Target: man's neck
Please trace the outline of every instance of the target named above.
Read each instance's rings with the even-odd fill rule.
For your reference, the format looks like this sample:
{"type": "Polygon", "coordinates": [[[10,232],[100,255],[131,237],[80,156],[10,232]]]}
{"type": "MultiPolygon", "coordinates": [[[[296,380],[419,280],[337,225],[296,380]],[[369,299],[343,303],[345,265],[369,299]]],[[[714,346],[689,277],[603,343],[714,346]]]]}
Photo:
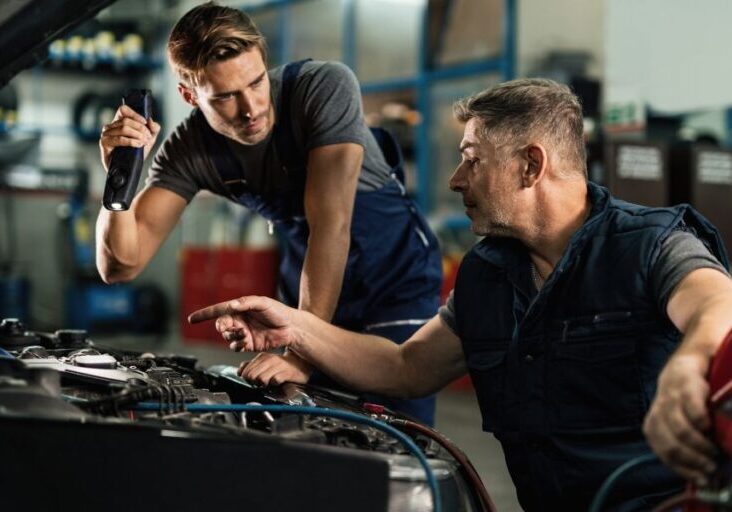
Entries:
{"type": "Polygon", "coordinates": [[[568,190],[561,192],[545,201],[536,210],[536,217],[533,229],[529,229],[527,235],[523,241],[529,250],[532,261],[542,279],[547,279],[563,255],[573,234],[582,226],[589,216],[592,206],[587,191],[586,183],[583,181],[571,184],[565,183],[563,187],[568,190]]]}

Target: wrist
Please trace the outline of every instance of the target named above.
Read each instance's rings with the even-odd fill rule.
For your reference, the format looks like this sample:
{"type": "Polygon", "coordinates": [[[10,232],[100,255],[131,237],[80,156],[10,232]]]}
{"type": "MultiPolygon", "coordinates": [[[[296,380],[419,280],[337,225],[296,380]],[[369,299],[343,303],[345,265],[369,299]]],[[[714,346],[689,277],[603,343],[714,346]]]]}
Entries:
{"type": "Polygon", "coordinates": [[[679,358],[692,362],[701,366],[707,367],[710,361],[714,356],[721,343],[722,337],[718,340],[710,336],[704,338],[696,336],[692,339],[683,339],[681,344],[672,357],[679,358]]]}
{"type": "Polygon", "coordinates": [[[302,358],[302,354],[306,353],[308,344],[307,329],[307,325],[309,322],[309,317],[313,315],[306,311],[298,309],[292,309],[291,325],[292,325],[292,342],[287,346],[287,350],[295,353],[298,357],[302,358]]]}
{"type": "Polygon", "coordinates": [[[711,357],[701,350],[692,350],[686,347],[684,347],[672,356],[659,377],[659,382],[666,374],[675,379],[678,374],[687,375],[696,375],[703,376],[707,374],[711,361],[711,357]]]}

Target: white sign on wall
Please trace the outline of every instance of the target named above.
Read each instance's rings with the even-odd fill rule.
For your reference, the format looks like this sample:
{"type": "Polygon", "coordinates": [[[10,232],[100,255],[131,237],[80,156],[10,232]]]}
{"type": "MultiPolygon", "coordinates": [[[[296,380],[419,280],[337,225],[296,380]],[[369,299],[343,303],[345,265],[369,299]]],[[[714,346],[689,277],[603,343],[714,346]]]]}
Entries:
{"type": "Polygon", "coordinates": [[[660,149],[656,147],[624,145],[618,148],[617,153],[617,161],[616,165],[618,177],[625,179],[648,180],[658,181],[662,179],[663,160],[660,149]]]}
{"type": "Polygon", "coordinates": [[[729,153],[712,151],[705,151],[698,154],[698,162],[697,166],[698,178],[699,183],[715,184],[732,185],[732,157],[729,153]]]}

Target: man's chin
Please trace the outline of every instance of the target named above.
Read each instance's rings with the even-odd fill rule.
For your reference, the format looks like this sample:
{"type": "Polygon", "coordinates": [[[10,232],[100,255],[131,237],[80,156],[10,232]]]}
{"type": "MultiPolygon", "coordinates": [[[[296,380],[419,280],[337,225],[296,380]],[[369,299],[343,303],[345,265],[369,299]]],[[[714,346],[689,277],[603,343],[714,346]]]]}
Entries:
{"type": "Polygon", "coordinates": [[[246,145],[255,145],[263,141],[267,138],[269,131],[266,129],[261,130],[261,131],[253,133],[244,133],[240,132],[236,134],[235,140],[241,144],[246,145]]]}
{"type": "Polygon", "coordinates": [[[471,231],[478,236],[486,236],[502,238],[509,237],[514,237],[514,233],[510,226],[502,224],[486,224],[473,221],[471,224],[471,231]]]}

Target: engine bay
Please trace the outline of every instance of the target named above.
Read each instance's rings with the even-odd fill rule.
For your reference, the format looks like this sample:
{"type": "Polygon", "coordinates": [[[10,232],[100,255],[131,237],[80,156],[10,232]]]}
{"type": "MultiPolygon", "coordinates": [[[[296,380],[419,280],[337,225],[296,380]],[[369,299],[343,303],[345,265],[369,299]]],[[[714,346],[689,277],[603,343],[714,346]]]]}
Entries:
{"type": "Polygon", "coordinates": [[[5,318],[0,325],[0,446],[15,462],[0,471],[0,487],[18,500],[17,507],[67,510],[74,504],[99,505],[108,510],[158,506],[186,510],[208,506],[250,505],[255,510],[433,510],[454,511],[491,510],[492,505],[476,473],[462,453],[437,432],[376,404],[364,403],[354,396],[325,388],[288,383],[278,387],[257,387],[238,376],[234,366],[218,365],[202,369],[194,357],[173,354],[163,355],[97,346],[83,330],[61,330],[51,333],[27,331],[19,321],[5,318]],[[16,488],[40,477],[47,487],[52,481],[58,492],[18,494],[16,488]],[[122,501],[119,507],[109,503],[110,488],[121,484],[136,496],[136,502],[122,501]],[[125,480],[148,473],[153,480],[138,488],[125,480]],[[73,485],[74,493],[65,492],[64,484],[73,485]]]}

